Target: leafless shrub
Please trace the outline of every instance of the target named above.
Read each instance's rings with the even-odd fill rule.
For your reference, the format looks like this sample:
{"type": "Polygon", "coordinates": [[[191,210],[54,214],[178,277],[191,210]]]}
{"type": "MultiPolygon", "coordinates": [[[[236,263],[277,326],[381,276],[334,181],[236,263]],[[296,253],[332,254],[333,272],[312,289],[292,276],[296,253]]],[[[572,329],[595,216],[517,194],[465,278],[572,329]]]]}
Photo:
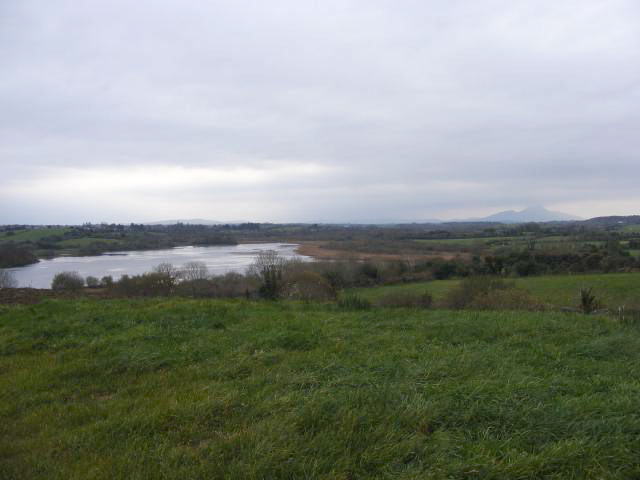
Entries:
{"type": "Polygon", "coordinates": [[[336,297],[336,291],[324,277],[317,273],[309,271],[299,271],[288,276],[287,289],[286,297],[306,301],[323,301],[334,300],[336,297]]]}
{"type": "Polygon", "coordinates": [[[3,269],[0,269],[0,288],[13,288],[17,287],[17,282],[11,271],[3,269]]]}
{"type": "Polygon", "coordinates": [[[180,272],[180,277],[186,281],[193,281],[204,280],[208,278],[209,274],[207,266],[203,262],[193,261],[185,264],[182,268],[180,272]]]}
{"type": "Polygon", "coordinates": [[[115,292],[121,295],[128,296],[167,296],[172,293],[173,287],[170,281],[167,273],[150,272],[140,275],[132,276],[124,275],[116,282],[113,285],[115,292]]]}
{"type": "Polygon", "coordinates": [[[85,279],[76,272],[60,272],[54,276],[51,286],[52,290],[56,291],[77,292],[81,290],[84,287],[85,279]]]}
{"type": "Polygon", "coordinates": [[[157,275],[153,280],[163,287],[167,289],[170,293],[175,286],[180,276],[179,270],[175,268],[172,264],[168,263],[162,263],[153,268],[153,273],[157,275]]]}
{"type": "Polygon", "coordinates": [[[270,250],[260,252],[249,269],[248,273],[255,276],[260,282],[259,292],[262,298],[272,300],[276,300],[282,297],[286,287],[284,276],[286,265],[286,260],[275,251],[270,250]]]}

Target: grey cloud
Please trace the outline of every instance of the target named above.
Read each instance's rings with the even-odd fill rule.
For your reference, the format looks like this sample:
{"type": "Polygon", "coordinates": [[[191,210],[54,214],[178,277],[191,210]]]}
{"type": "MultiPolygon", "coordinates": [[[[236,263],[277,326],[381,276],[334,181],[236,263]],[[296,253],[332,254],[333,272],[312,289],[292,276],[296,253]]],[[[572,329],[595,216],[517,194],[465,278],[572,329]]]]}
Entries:
{"type": "MultiPolygon", "coordinates": [[[[167,185],[157,189],[142,184],[132,198],[136,220],[165,218],[147,198],[175,198],[175,216],[221,218],[229,208],[211,209],[211,205],[234,205],[232,217],[271,220],[354,220],[372,217],[371,211],[401,219],[432,217],[468,208],[470,213],[535,204],[571,204],[575,214],[589,216],[593,213],[579,207],[599,200],[619,202],[624,211],[608,213],[637,213],[639,197],[632,186],[639,181],[640,109],[640,6],[633,0],[585,0],[528,2],[488,1],[399,1],[257,2],[60,1],[27,0],[0,5],[0,62],[4,74],[0,80],[0,161],[4,169],[0,182],[0,202],[24,204],[22,212],[0,213],[0,222],[28,221],[75,222],[93,215],[87,208],[55,197],[55,188],[16,197],[14,186],[49,178],[69,168],[92,171],[148,168],[150,177],[164,165],[229,170],[237,167],[270,171],[274,164],[324,166],[317,175],[219,187],[167,185]],[[53,209],[29,207],[44,202],[53,209]]],[[[127,211],[106,202],[96,205],[95,218],[126,220],[127,211]]]]}

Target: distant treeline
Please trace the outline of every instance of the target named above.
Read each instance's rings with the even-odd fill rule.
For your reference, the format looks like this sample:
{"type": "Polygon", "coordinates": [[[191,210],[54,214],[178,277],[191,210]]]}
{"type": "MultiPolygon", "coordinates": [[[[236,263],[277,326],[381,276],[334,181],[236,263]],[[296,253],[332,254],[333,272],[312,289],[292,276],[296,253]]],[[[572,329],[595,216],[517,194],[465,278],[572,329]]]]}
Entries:
{"type": "Polygon", "coordinates": [[[309,300],[323,300],[334,299],[341,290],[356,287],[362,287],[439,279],[478,277],[496,277],[507,278],[546,274],[631,271],[640,269],[640,261],[632,257],[598,252],[587,254],[556,254],[523,252],[504,255],[488,255],[484,257],[461,257],[450,260],[435,258],[423,259],[411,262],[399,260],[381,261],[349,261],[305,262],[294,260],[285,260],[274,252],[262,252],[246,274],[230,273],[220,276],[210,275],[205,265],[198,262],[192,262],[178,268],[170,264],[161,264],[149,273],[131,276],[125,275],[116,281],[108,276],[101,279],[90,277],[83,279],[71,272],[58,275],[51,287],[55,289],[82,288],[85,284],[90,288],[102,287],[115,296],[162,296],[173,295],[210,298],[228,297],[262,298],[274,300],[282,298],[309,300]]]}
{"type": "Polygon", "coordinates": [[[487,257],[490,265],[499,264],[504,275],[522,275],[534,273],[559,273],[585,271],[614,271],[638,268],[637,262],[630,255],[640,250],[640,217],[612,217],[593,221],[508,224],[474,222],[437,224],[373,225],[282,224],[254,223],[219,225],[195,225],[178,223],[174,225],[114,224],[89,224],[73,227],[54,227],[37,229],[19,225],[0,227],[0,267],[19,266],[35,262],[39,258],[49,258],[59,255],[94,255],[109,251],[156,249],[187,245],[232,245],[241,242],[320,242],[322,247],[347,252],[415,257],[439,255],[446,258],[461,256],[448,262],[446,269],[453,269],[455,275],[462,276],[484,264],[487,257]]]}
{"type": "Polygon", "coordinates": [[[59,255],[72,255],[79,256],[96,255],[111,251],[144,250],[168,248],[187,245],[201,245],[205,246],[222,245],[234,245],[238,243],[235,237],[227,232],[201,225],[146,226],[132,224],[128,226],[114,224],[105,226],[91,226],[44,229],[26,229],[14,228],[0,232],[0,268],[18,267],[37,262],[39,258],[50,258],[59,255]]]}
{"type": "Polygon", "coordinates": [[[3,244],[0,244],[0,268],[7,268],[23,266],[38,262],[37,257],[27,248],[15,244],[11,242],[3,244]]]}

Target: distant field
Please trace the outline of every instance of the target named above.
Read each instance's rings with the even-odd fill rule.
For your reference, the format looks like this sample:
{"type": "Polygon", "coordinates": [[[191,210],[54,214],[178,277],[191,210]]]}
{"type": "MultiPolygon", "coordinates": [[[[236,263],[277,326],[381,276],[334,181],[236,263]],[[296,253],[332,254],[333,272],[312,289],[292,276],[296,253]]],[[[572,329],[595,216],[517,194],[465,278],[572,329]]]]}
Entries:
{"type": "Polygon", "coordinates": [[[579,289],[593,287],[594,291],[603,301],[608,306],[614,308],[623,305],[632,305],[640,306],[640,273],[618,273],[616,274],[567,275],[522,278],[516,280],[516,285],[527,289],[536,297],[547,303],[558,306],[565,306],[574,305],[577,301],[579,289]]]}
{"type": "Polygon", "coordinates": [[[16,242],[31,241],[36,241],[55,235],[63,235],[73,229],[70,228],[63,227],[61,228],[44,228],[14,231],[14,235],[7,235],[6,232],[0,233],[0,242],[12,241],[16,242]]]}
{"type": "Polygon", "coordinates": [[[347,293],[353,293],[370,300],[374,300],[384,295],[399,292],[408,292],[420,294],[426,292],[430,293],[436,301],[443,298],[449,290],[458,284],[460,280],[438,280],[440,281],[421,282],[381,286],[358,288],[350,289],[347,293]]]}
{"type": "MultiPolygon", "coordinates": [[[[529,277],[514,279],[516,286],[530,291],[533,296],[541,301],[557,307],[572,306],[576,304],[579,292],[581,288],[593,287],[595,292],[604,302],[608,306],[613,308],[623,305],[635,305],[640,306],[640,273],[622,273],[614,274],[565,275],[529,277]]],[[[437,300],[441,300],[449,290],[458,284],[459,280],[445,280],[368,288],[353,289],[353,292],[372,300],[391,292],[408,291],[419,293],[428,292],[437,300]]]]}
{"type": "MultiPolygon", "coordinates": [[[[459,238],[435,239],[417,239],[416,242],[431,245],[438,245],[443,246],[450,245],[470,247],[476,245],[483,245],[496,249],[507,246],[512,247],[526,247],[531,238],[525,236],[507,237],[502,237],[481,237],[459,238]]],[[[552,248],[565,248],[575,246],[580,247],[586,245],[602,246],[605,242],[596,240],[582,241],[569,236],[564,236],[556,235],[554,236],[540,237],[535,240],[537,250],[552,248]]]]}
{"type": "Polygon", "coordinates": [[[516,237],[481,237],[475,238],[456,238],[434,239],[418,239],[414,241],[427,244],[460,245],[469,246],[480,243],[481,244],[486,244],[492,242],[501,241],[513,241],[516,237]]]}
{"type": "Polygon", "coordinates": [[[61,247],[84,247],[92,244],[98,242],[106,243],[111,244],[116,244],[121,243],[116,239],[106,238],[84,237],[74,238],[62,241],[57,244],[61,247]]]}
{"type": "Polygon", "coordinates": [[[390,310],[344,312],[326,306],[170,299],[166,300],[73,301],[51,300],[32,306],[0,307],[0,479],[189,479],[376,478],[411,479],[434,478],[638,478],[640,474],[640,330],[605,317],[541,313],[490,313],[390,310]]]}
{"type": "Polygon", "coordinates": [[[627,233],[640,233],[640,225],[627,225],[620,229],[620,231],[627,233]]]}

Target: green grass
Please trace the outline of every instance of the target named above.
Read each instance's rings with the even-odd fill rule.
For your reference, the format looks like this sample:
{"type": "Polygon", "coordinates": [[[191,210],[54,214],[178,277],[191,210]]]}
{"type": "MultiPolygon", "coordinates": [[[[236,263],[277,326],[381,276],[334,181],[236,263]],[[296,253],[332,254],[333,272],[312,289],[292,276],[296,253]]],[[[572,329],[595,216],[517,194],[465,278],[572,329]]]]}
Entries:
{"type": "Polygon", "coordinates": [[[85,247],[98,242],[103,243],[112,244],[116,244],[120,243],[117,239],[107,238],[85,237],[78,238],[74,238],[61,241],[56,244],[60,247],[67,248],[78,248],[85,247]]]}
{"type": "MultiPolygon", "coordinates": [[[[17,242],[15,243],[30,241],[35,242],[51,236],[61,236],[73,230],[72,228],[63,227],[61,228],[40,228],[36,229],[15,231],[14,235],[7,236],[6,233],[0,233],[0,243],[10,241],[17,242]]],[[[119,240],[111,238],[91,237],[87,237],[70,238],[56,242],[56,246],[63,248],[78,248],[85,247],[95,242],[112,243],[117,244],[119,240]]]]}
{"type": "Polygon", "coordinates": [[[640,474],[640,335],[638,327],[620,325],[610,318],[542,313],[527,314],[389,310],[338,312],[325,306],[177,300],[50,301],[34,306],[0,307],[0,479],[113,479],[444,478],[637,478],[640,474]]]}
{"type": "MultiPolygon", "coordinates": [[[[440,239],[419,239],[414,241],[425,244],[436,246],[459,246],[470,247],[476,245],[482,245],[487,246],[494,250],[500,249],[505,247],[518,248],[528,247],[530,238],[525,236],[511,237],[503,237],[483,237],[440,239]]],[[[551,235],[546,237],[541,237],[536,239],[536,250],[541,250],[553,248],[557,249],[576,248],[581,248],[587,245],[602,246],[607,242],[595,240],[591,241],[576,240],[573,236],[551,235]]]]}
{"type": "Polygon", "coordinates": [[[576,304],[580,289],[593,287],[595,294],[602,299],[605,305],[614,308],[623,305],[635,305],[640,306],[640,273],[617,273],[612,274],[566,275],[533,277],[517,279],[516,285],[527,289],[537,298],[547,303],[558,306],[571,306],[576,304]]]}
{"type": "Polygon", "coordinates": [[[450,245],[456,245],[471,246],[475,244],[485,244],[493,242],[501,241],[510,242],[518,237],[474,237],[472,238],[456,238],[434,239],[418,239],[414,241],[427,244],[450,245]]]}
{"type": "MultiPolygon", "coordinates": [[[[640,306],[640,273],[617,273],[609,274],[562,275],[549,276],[529,277],[513,279],[517,287],[527,289],[536,299],[556,307],[568,307],[577,305],[580,288],[593,287],[596,295],[601,298],[606,306],[613,308],[623,305],[631,305],[640,306]]],[[[368,299],[373,300],[389,293],[404,291],[408,291],[416,293],[429,292],[436,301],[442,300],[447,293],[458,284],[460,280],[444,280],[442,281],[421,282],[407,284],[355,289],[350,291],[368,299]]]]}
{"type": "Polygon", "coordinates": [[[400,292],[408,292],[417,294],[421,294],[427,292],[431,294],[435,300],[441,300],[446,294],[446,293],[458,284],[460,280],[444,280],[440,281],[420,282],[394,285],[369,287],[349,289],[348,292],[360,296],[369,300],[375,300],[385,295],[400,292]]]}
{"type": "Polygon", "coordinates": [[[24,230],[19,230],[14,232],[14,235],[7,236],[5,232],[0,234],[0,243],[9,241],[18,242],[23,242],[30,241],[35,242],[44,238],[56,235],[61,236],[68,232],[73,230],[72,228],[64,227],[55,227],[51,228],[43,228],[24,230]]]}

